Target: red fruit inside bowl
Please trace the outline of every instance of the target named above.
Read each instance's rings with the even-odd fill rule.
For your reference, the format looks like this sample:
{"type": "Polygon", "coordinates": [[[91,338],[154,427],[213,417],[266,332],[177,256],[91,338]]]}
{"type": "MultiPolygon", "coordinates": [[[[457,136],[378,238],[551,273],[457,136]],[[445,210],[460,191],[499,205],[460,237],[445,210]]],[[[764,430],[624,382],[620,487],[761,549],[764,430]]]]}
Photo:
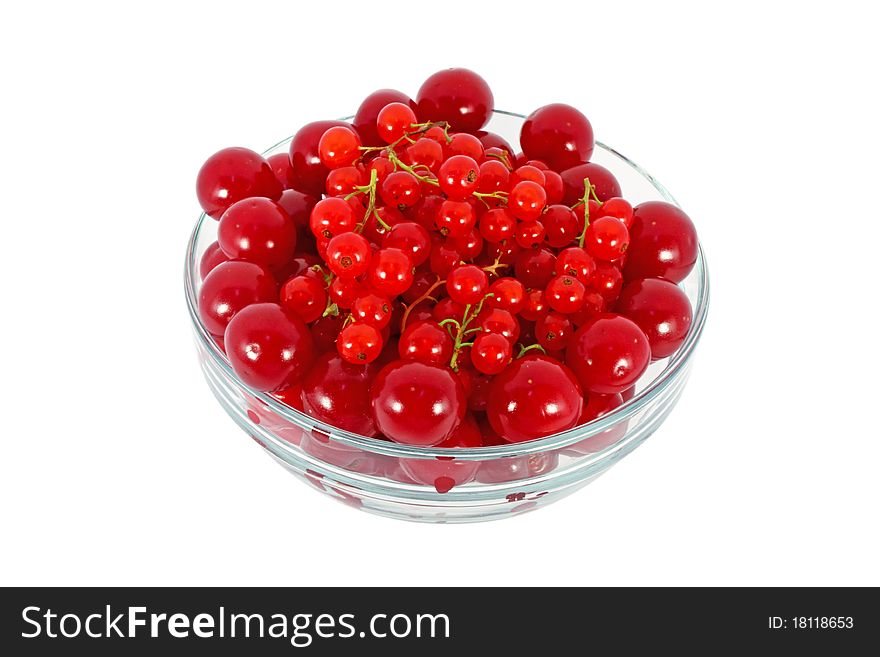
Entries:
{"type": "Polygon", "coordinates": [[[480,466],[480,461],[455,461],[455,448],[482,447],[481,432],[472,415],[468,414],[456,430],[445,440],[436,446],[450,449],[448,457],[429,459],[400,459],[400,467],[410,478],[419,483],[434,486],[439,493],[446,493],[454,486],[460,486],[473,480],[480,466]]]}

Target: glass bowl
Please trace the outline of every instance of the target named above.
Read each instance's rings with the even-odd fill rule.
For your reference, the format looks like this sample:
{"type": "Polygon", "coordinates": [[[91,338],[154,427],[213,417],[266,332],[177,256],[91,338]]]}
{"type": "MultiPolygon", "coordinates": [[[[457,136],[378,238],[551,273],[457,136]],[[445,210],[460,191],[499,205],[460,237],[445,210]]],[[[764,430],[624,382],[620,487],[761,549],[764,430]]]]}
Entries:
{"type": "MultiPolygon", "coordinates": [[[[188,244],[185,267],[186,298],[203,374],[217,399],[233,420],[276,461],[304,482],[347,505],[369,512],[406,520],[441,523],[479,521],[509,517],[545,506],[588,484],[646,440],[667,417],[682,393],[707,314],[710,282],[702,249],[692,272],[680,284],[693,307],[693,324],[684,344],[671,357],[652,363],[635,388],[634,396],[608,415],[574,429],[529,442],[501,446],[455,449],[453,460],[448,450],[402,445],[349,433],[325,424],[287,406],[267,394],[252,390],[235,375],[223,352],[201,323],[197,310],[200,257],[216,238],[218,222],[201,214],[188,244]],[[420,484],[407,474],[420,467],[438,475],[433,485],[420,484]]],[[[598,142],[592,160],[608,168],[618,178],[626,198],[634,204],[652,200],[675,201],[671,194],[647,172],[612,149],[598,142]]],[[[516,148],[524,116],[495,110],[486,129],[499,134],[516,148]]],[[[287,151],[290,137],[268,150],[266,155],[287,151]]]]}

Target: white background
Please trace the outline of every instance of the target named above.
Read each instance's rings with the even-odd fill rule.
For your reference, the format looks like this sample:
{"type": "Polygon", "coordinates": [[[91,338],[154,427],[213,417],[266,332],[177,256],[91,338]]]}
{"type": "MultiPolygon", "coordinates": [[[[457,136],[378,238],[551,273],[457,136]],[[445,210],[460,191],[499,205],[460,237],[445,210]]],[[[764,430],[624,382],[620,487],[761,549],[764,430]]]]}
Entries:
{"type": "Polygon", "coordinates": [[[878,176],[877,25],[864,2],[790,3],[466,2],[333,2],[18,3],[5,9],[0,30],[0,186],[2,437],[0,444],[0,584],[498,585],[511,584],[878,585],[878,334],[878,176]],[[262,453],[224,414],[201,379],[182,297],[184,245],[199,210],[193,187],[202,159],[227,144],[263,150],[310,120],[351,114],[363,96],[381,86],[415,93],[425,76],[447,66],[469,66],[490,81],[499,108],[525,112],[552,101],[570,102],[590,116],[598,138],[634,158],[665,183],[699,225],[714,285],[712,309],[689,386],[672,416],[647,443],[596,483],[547,509],[506,521],[466,526],[422,526],[357,513],[297,482],[262,453]]]}

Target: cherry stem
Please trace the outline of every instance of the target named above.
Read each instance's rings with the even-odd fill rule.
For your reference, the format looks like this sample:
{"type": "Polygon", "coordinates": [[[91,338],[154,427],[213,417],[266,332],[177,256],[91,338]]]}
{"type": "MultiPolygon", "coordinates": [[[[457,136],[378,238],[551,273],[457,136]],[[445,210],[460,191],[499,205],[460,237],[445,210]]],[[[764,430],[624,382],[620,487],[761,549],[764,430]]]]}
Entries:
{"type": "Polygon", "coordinates": [[[573,207],[577,208],[579,204],[584,206],[584,227],[582,232],[578,238],[578,244],[580,248],[583,248],[586,234],[590,221],[589,220],[589,201],[591,193],[593,193],[593,187],[588,177],[584,181],[585,190],[582,199],[573,207]]]}
{"type": "Polygon", "coordinates": [[[406,307],[401,320],[401,333],[406,327],[411,310],[424,301],[431,298],[430,294],[441,285],[446,283],[445,279],[440,279],[438,276],[438,280],[433,284],[418,298],[406,307]]]}
{"type": "Polygon", "coordinates": [[[521,358],[528,352],[532,350],[538,350],[545,354],[547,353],[544,347],[537,343],[527,346],[522,346],[517,356],[517,359],[521,358]]]}
{"type": "Polygon", "coordinates": [[[495,296],[494,293],[488,293],[474,306],[471,304],[466,304],[462,321],[459,325],[455,338],[454,350],[450,362],[450,366],[454,371],[458,371],[458,358],[461,349],[466,346],[472,346],[473,342],[466,343],[462,341],[464,336],[468,334],[468,326],[480,313],[486,300],[495,296]]]}

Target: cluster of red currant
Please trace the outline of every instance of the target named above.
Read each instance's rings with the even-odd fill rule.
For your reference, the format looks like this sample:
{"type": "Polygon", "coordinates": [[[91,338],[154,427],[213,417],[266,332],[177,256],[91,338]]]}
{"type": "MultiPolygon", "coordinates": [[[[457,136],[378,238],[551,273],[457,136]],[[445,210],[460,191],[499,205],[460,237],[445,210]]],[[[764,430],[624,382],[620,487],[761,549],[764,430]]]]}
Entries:
{"type": "Polygon", "coordinates": [[[534,111],[522,125],[519,154],[501,136],[483,130],[493,110],[493,95],[483,78],[465,69],[449,69],[429,77],[414,100],[395,90],[377,90],[362,103],[352,123],[323,120],[306,125],[293,138],[288,152],[265,159],[248,149],[228,148],[210,157],[198,175],[197,192],[205,213],[219,220],[218,239],[203,255],[199,310],[206,329],[215,336],[241,380],[328,424],[347,430],[411,445],[478,446],[530,440],[572,428],[618,407],[652,360],[669,356],[682,344],[691,324],[691,304],[678,286],[696,263],[698,243],[693,223],[678,207],[657,201],[631,206],[611,172],[590,160],[595,142],[587,117],[571,106],[553,103],[534,111]]]}

